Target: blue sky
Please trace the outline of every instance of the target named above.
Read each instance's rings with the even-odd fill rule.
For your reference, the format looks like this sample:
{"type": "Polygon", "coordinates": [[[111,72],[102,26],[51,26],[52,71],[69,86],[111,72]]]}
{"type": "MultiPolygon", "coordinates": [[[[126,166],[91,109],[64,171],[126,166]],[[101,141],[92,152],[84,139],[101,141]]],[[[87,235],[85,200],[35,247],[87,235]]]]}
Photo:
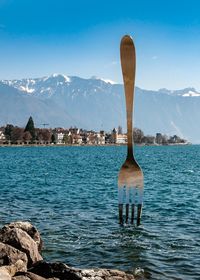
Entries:
{"type": "Polygon", "coordinates": [[[124,1],[118,0],[85,1],[61,0],[0,0],[0,79],[24,78],[45,76],[54,73],[60,73],[88,78],[92,76],[113,80],[122,83],[122,78],[119,57],[119,46],[121,37],[125,34],[130,34],[135,40],[137,59],[136,85],[142,88],[151,89],[167,88],[172,89],[178,89],[190,86],[200,89],[200,1],[196,0],[128,0],[124,1]]]}

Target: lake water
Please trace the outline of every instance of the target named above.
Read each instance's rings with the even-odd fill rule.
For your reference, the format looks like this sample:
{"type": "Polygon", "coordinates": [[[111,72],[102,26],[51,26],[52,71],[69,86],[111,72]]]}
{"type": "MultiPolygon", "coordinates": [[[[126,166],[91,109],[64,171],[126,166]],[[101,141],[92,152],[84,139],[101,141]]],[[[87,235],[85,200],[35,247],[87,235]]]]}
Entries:
{"type": "Polygon", "coordinates": [[[42,234],[45,246],[43,255],[47,260],[56,261],[62,261],[72,266],[88,268],[93,267],[115,268],[134,273],[137,266],[145,271],[140,279],[157,279],[161,280],[170,279],[200,279],[200,146],[136,147],[136,157],[144,172],[145,182],[144,204],[141,227],[136,228],[132,226],[126,226],[122,227],[118,225],[117,174],[125,158],[126,147],[0,147],[0,226],[15,220],[28,220],[36,226],[42,234]]]}

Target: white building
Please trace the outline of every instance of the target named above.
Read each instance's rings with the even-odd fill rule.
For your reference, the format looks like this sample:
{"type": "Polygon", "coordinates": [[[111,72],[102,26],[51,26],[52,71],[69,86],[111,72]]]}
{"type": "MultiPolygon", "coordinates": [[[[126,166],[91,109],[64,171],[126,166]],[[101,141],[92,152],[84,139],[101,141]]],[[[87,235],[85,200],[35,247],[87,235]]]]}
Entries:
{"type": "Polygon", "coordinates": [[[59,144],[63,144],[64,133],[60,132],[61,133],[56,133],[55,135],[56,139],[56,143],[59,144]]]}
{"type": "Polygon", "coordinates": [[[117,129],[114,128],[112,132],[112,138],[111,136],[112,140],[112,143],[117,144],[126,144],[127,142],[127,135],[125,134],[118,134],[118,133],[117,129]]]}
{"type": "Polygon", "coordinates": [[[125,134],[117,134],[116,137],[116,144],[126,144],[127,142],[127,135],[125,134]]]}
{"type": "Polygon", "coordinates": [[[97,133],[97,144],[101,145],[105,145],[105,132],[103,131],[99,131],[101,132],[97,133]]]}
{"type": "Polygon", "coordinates": [[[0,140],[5,140],[6,139],[4,134],[3,131],[0,131],[0,140]]]}
{"type": "Polygon", "coordinates": [[[74,144],[81,145],[82,143],[82,137],[79,135],[72,135],[72,144],[74,144]]]}

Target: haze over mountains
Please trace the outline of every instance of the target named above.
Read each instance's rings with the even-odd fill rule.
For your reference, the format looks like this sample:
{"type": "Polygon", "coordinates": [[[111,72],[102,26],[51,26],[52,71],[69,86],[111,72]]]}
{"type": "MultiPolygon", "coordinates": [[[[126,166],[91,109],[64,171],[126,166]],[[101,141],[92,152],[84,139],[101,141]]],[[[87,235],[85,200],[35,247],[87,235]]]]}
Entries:
{"type": "MultiPolygon", "coordinates": [[[[86,79],[58,74],[54,74],[48,77],[32,79],[12,80],[0,80],[0,126],[10,123],[24,127],[30,115],[32,116],[37,127],[41,127],[44,123],[49,124],[49,127],[66,127],[75,126],[87,129],[111,131],[111,129],[120,125],[126,130],[125,108],[124,89],[122,84],[115,84],[110,81],[96,78],[86,79]]],[[[194,143],[200,143],[200,131],[198,121],[200,118],[200,94],[193,87],[175,91],[164,89],[157,91],[144,90],[136,87],[135,94],[135,99],[134,126],[142,129],[145,134],[150,134],[154,135],[158,132],[169,135],[176,134],[194,143]]]]}

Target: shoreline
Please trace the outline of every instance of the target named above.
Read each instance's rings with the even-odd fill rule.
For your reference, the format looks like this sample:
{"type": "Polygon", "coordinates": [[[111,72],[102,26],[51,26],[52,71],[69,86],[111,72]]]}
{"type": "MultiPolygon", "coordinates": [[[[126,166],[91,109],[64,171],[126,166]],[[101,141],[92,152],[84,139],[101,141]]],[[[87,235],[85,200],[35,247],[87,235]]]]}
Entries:
{"type": "MultiPolygon", "coordinates": [[[[127,146],[127,144],[102,144],[104,145],[98,144],[99,145],[95,144],[0,144],[0,147],[116,147],[127,146]]],[[[186,143],[176,143],[172,144],[134,144],[134,146],[139,147],[144,147],[151,146],[149,147],[155,146],[153,147],[170,146],[185,146],[200,145],[200,144],[186,143]]]]}

